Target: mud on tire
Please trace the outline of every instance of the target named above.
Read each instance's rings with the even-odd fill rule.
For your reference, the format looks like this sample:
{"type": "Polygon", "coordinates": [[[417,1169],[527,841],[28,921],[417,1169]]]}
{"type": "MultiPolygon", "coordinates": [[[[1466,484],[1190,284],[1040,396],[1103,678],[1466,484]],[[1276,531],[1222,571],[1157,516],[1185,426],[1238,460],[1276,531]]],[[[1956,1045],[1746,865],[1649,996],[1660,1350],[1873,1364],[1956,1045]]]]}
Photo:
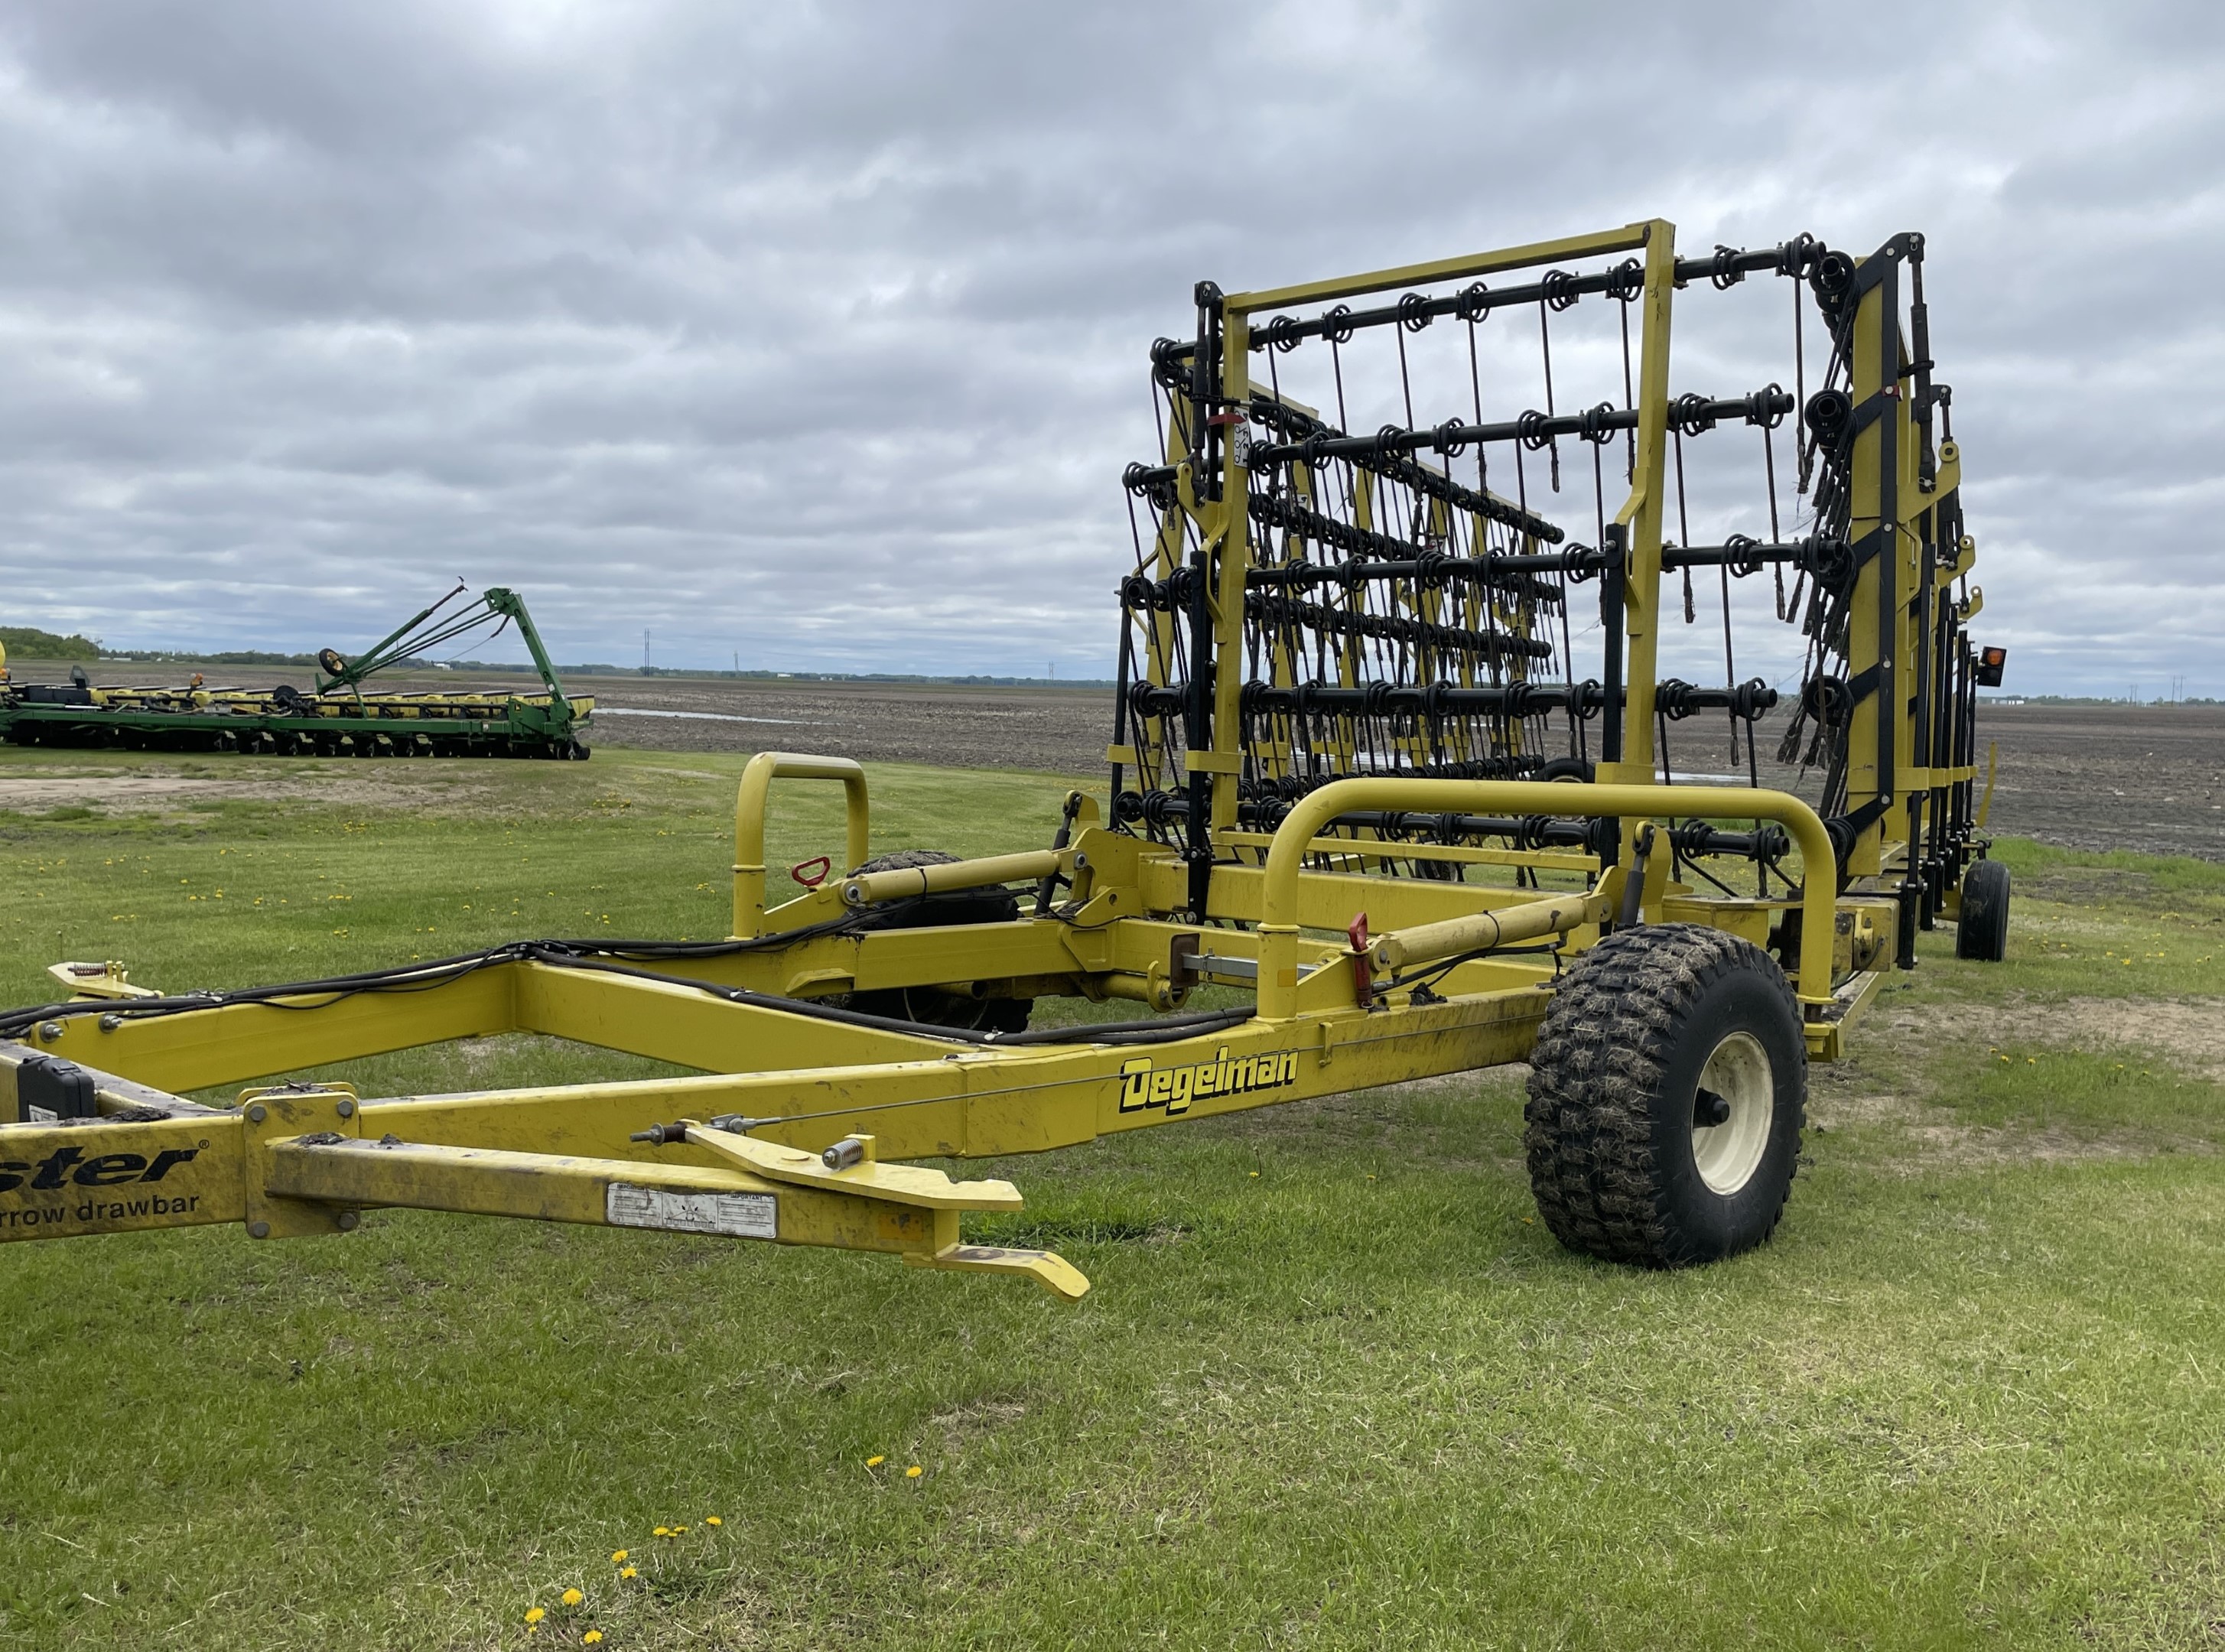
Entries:
{"type": "Polygon", "coordinates": [[[1806,1054],[1798,1006],[1784,974],[1763,950],[1738,936],[1699,926],[1668,923],[1614,933],[1583,955],[1561,981],[1532,1052],[1525,1141],[1533,1192],[1547,1226],[1569,1249],[1617,1263],[1678,1268],[1729,1257],[1768,1240],[1791,1193],[1804,1119],[1806,1054]]]}

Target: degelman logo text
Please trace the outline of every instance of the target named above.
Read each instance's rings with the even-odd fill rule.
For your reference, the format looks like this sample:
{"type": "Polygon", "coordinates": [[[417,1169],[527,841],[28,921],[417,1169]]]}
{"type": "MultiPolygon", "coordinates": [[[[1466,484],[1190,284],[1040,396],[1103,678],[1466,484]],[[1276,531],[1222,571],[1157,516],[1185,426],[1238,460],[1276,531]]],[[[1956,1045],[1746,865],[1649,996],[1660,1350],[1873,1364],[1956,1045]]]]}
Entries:
{"type": "Polygon", "coordinates": [[[1283,1051],[1232,1059],[1224,1046],[1212,1060],[1191,1065],[1157,1067],[1146,1056],[1125,1061],[1120,1070],[1123,1087],[1119,1107],[1122,1112],[1163,1107],[1171,1117],[1187,1111],[1194,1102],[1219,1096],[1246,1093],[1291,1086],[1297,1079],[1299,1054],[1283,1051]]]}

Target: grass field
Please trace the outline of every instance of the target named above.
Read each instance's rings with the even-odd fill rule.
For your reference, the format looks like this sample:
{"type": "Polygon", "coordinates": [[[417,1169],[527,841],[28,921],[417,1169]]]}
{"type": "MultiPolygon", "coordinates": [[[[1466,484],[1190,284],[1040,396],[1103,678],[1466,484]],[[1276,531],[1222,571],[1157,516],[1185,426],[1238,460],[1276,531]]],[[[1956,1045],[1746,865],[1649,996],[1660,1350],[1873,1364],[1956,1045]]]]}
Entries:
{"type": "MultiPolygon", "coordinates": [[[[1519,1152],[1518,1073],[1356,1094],[984,1168],[1019,1181],[1030,1208],[978,1231],[1059,1247],[1097,1286],[1072,1309],[1012,1282],[912,1272],[880,1259],[639,1233],[385,1212],[343,1240],[259,1246],[225,1229],[10,1247],[0,1252],[0,1646],[282,1648],[632,1647],[2196,1647],[2225,1634],[2225,866],[2000,845],[2019,883],[2008,965],[1955,965],[1944,930],[1864,1024],[1853,1061],[1815,1074],[1809,1157],[1777,1242],[1736,1263],[1677,1275],[1623,1272],[1568,1256],[1535,1223],[1519,1152]]],[[[69,781],[0,818],[0,1003],[43,1000],[53,959],[117,957],[165,989],[298,978],[536,934],[724,934],[736,758],[600,751],[592,764],[326,764],[46,756],[3,750],[0,778],[69,781]]],[[[877,768],[877,844],[989,851],[1047,841],[1058,782],[877,768]]],[[[370,1092],[614,1074],[647,1064],[522,1038],[391,1056],[352,1069],[370,1092]]],[[[840,844],[837,791],[784,794],[773,854],[785,863],[840,844]]]]}

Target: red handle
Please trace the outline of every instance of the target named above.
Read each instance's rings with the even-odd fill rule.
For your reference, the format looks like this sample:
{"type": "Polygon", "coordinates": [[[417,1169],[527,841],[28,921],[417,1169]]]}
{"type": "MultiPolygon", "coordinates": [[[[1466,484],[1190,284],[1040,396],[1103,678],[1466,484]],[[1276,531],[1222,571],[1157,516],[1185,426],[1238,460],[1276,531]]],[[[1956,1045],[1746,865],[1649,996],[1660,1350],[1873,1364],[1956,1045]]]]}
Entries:
{"type": "Polygon", "coordinates": [[[825,854],[798,863],[789,868],[789,875],[797,883],[808,889],[816,889],[831,873],[831,858],[825,854]],[[807,875],[808,869],[817,869],[807,875]]]}

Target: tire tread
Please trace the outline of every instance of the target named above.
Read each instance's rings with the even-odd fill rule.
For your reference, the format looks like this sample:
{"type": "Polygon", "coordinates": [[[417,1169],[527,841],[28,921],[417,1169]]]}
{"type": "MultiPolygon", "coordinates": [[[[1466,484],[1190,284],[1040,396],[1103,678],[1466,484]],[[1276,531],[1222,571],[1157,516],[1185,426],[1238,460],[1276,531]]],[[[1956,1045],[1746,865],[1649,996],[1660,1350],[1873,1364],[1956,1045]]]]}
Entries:
{"type": "MultiPolygon", "coordinates": [[[[1555,1237],[1571,1249],[1612,1262],[1651,1267],[1685,1265],[1664,1200],[1670,1167],[1660,1161],[1654,1124],[1680,1026],[1707,988],[1733,972],[1757,972],[1775,983],[1796,1025],[1800,1013],[1790,984],[1768,955],[1740,936],[1698,925],[1666,924],[1617,932],[1585,953],[1558,985],[1534,1047],[1525,1113],[1527,1164],[1540,1213],[1555,1237]]],[[[1803,1098],[1797,1127],[1804,1129],[1805,1048],[1799,1087],[1803,1098]]],[[[1782,1200],[1767,1225],[1772,1233],[1784,1210],[1782,1200]]]]}

